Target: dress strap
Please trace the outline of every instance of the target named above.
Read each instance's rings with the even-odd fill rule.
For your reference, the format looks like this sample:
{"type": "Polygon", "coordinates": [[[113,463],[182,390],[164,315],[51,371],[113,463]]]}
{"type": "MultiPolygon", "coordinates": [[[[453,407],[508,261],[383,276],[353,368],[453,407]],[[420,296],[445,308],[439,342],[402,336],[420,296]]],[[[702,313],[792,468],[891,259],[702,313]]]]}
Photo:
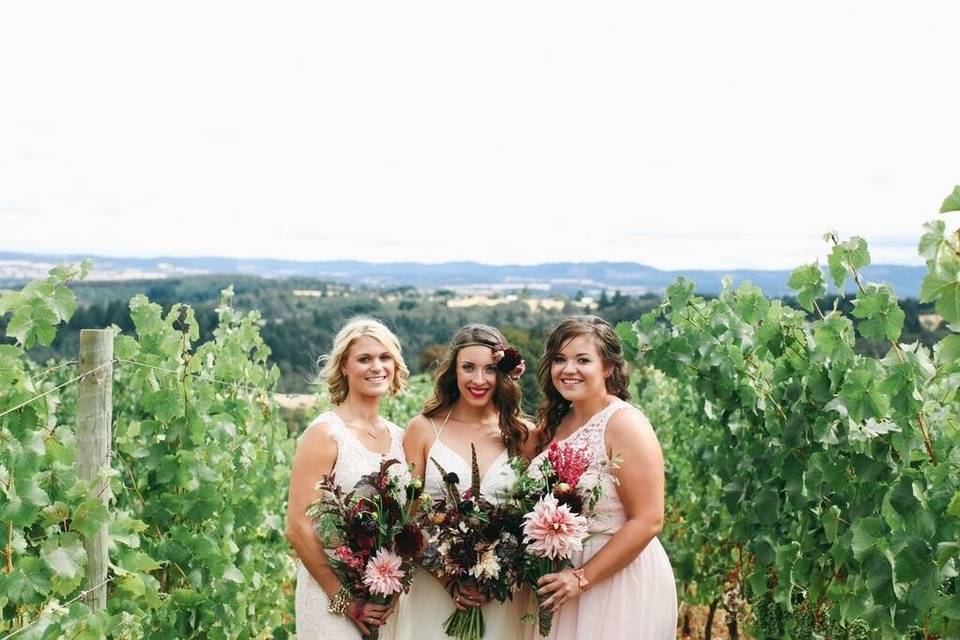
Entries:
{"type": "Polygon", "coordinates": [[[440,434],[446,425],[452,412],[453,408],[451,407],[444,419],[441,425],[438,429],[432,418],[428,417],[428,419],[435,432],[435,441],[439,439],[440,434]]]}

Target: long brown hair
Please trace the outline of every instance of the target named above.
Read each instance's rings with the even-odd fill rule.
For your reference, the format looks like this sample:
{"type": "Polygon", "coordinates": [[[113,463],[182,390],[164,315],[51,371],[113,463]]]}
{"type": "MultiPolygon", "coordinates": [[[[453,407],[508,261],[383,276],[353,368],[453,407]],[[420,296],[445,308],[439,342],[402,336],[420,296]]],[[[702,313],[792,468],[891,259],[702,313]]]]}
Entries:
{"type": "Polygon", "coordinates": [[[552,440],[562,419],[570,409],[571,403],[564,398],[553,384],[551,370],[553,361],[570,340],[582,335],[589,335],[593,338],[605,368],[610,367],[613,371],[606,379],[607,392],[627,401],[630,397],[628,389],[629,375],[621,343],[612,326],[602,318],[592,315],[568,316],[549,335],[543,355],[538,363],[537,374],[543,397],[538,414],[538,421],[543,429],[540,440],[541,446],[552,440]]]}
{"type": "MultiPolygon", "coordinates": [[[[499,330],[483,324],[470,324],[461,328],[454,334],[447,351],[437,368],[433,396],[426,402],[422,414],[433,419],[453,406],[460,394],[457,382],[456,362],[459,351],[467,346],[483,345],[491,347],[506,344],[506,340],[499,330]]],[[[528,429],[522,419],[521,408],[521,391],[519,385],[505,373],[498,370],[492,401],[498,412],[499,428],[510,456],[517,456],[521,444],[525,442],[528,436],[528,429]]]]}

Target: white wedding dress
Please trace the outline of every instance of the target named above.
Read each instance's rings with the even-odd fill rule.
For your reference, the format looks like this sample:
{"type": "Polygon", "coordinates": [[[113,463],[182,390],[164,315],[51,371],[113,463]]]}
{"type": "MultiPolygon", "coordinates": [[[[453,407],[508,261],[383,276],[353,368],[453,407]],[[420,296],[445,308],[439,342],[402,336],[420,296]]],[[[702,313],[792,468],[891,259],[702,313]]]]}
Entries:
{"type": "MultiPolygon", "coordinates": [[[[456,609],[450,595],[436,577],[420,567],[414,578],[408,596],[401,602],[396,615],[396,631],[395,640],[452,640],[443,631],[443,623],[456,609]]],[[[446,495],[443,479],[430,458],[434,459],[448,472],[455,472],[460,479],[460,487],[465,490],[469,485],[472,473],[471,463],[447,446],[440,438],[441,428],[434,426],[436,438],[428,454],[425,472],[424,489],[437,499],[446,495]]],[[[522,629],[523,602],[515,594],[513,599],[502,603],[493,600],[482,608],[485,631],[484,638],[491,640],[520,640],[522,629]]],[[[485,472],[481,479],[480,490],[481,495],[496,505],[516,479],[506,448],[485,472]]]]}
{"type": "MultiPolygon", "coordinates": [[[[325,428],[338,445],[337,457],[333,470],[338,485],[348,492],[365,475],[378,470],[382,460],[396,458],[400,463],[392,466],[389,472],[409,481],[409,476],[401,443],[403,432],[399,427],[385,420],[391,439],[389,450],[385,453],[373,452],[357,439],[335,412],[330,411],[320,414],[307,429],[325,428]]],[[[298,562],[295,602],[296,632],[298,640],[355,640],[362,638],[359,629],[346,617],[328,613],[329,598],[302,564],[298,562]]],[[[395,614],[380,629],[379,640],[394,640],[395,614]]]]}

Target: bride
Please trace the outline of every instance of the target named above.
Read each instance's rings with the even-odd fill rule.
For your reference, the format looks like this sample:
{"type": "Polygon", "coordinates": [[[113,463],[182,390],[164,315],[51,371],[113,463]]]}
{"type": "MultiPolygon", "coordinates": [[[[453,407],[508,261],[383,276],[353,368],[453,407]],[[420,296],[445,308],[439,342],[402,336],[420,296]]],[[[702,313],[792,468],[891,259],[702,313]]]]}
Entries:
{"type": "MultiPolygon", "coordinates": [[[[334,473],[337,483],[348,492],[363,475],[376,471],[385,457],[403,460],[402,429],[378,416],[380,398],[387,393],[397,394],[403,388],[408,374],[396,336],[380,322],[360,316],[349,321],[337,334],[321,375],[328,385],[333,409],[318,416],[302,434],[293,462],[290,482],[286,534],[299,559],[295,601],[296,633],[299,640],[354,640],[380,627],[379,640],[391,640],[393,633],[392,607],[365,602],[355,598],[340,582],[327,560],[327,554],[306,512],[309,503],[320,496],[315,486],[322,476],[334,473]]],[[[391,466],[391,473],[407,474],[405,464],[391,466]]]]}
{"type": "MultiPolygon", "coordinates": [[[[476,448],[483,496],[494,504],[516,479],[509,458],[518,455],[531,455],[535,439],[530,434],[532,426],[520,417],[520,389],[515,381],[523,372],[523,363],[516,358],[503,356],[508,350],[504,336],[493,327],[472,323],[457,331],[437,372],[433,396],[426,404],[422,414],[413,419],[406,430],[403,445],[414,474],[423,479],[425,491],[437,498],[444,494],[443,480],[431,458],[436,460],[444,469],[466,479],[471,477],[471,442],[476,448]]],[[[504,603],[488,602],[477,589],[453,585],[450,590],[435,577],[421,569],[414,578],[408,597],[402,602],[397,618],[397,640],[448,640],[441,623],[456,610],[474,606],[482,607],[487,638],[520,639],[522,604],[519,597],[504,603]]]]}

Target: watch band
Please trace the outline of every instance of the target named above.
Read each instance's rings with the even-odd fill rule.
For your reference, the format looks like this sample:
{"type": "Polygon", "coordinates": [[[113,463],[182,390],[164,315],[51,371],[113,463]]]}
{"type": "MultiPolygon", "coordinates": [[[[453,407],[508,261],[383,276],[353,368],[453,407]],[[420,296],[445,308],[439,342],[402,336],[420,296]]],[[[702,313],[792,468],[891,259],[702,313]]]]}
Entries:
{"type": "Polygon", "coordinates": [[[590,581],[586,578],[584,573],[584,569],[582,567],[580,568],[574,569],[572,573],[576,576],[578,580],[578,584],[581,591],[585,591],[590,585],[590,581]]]}

